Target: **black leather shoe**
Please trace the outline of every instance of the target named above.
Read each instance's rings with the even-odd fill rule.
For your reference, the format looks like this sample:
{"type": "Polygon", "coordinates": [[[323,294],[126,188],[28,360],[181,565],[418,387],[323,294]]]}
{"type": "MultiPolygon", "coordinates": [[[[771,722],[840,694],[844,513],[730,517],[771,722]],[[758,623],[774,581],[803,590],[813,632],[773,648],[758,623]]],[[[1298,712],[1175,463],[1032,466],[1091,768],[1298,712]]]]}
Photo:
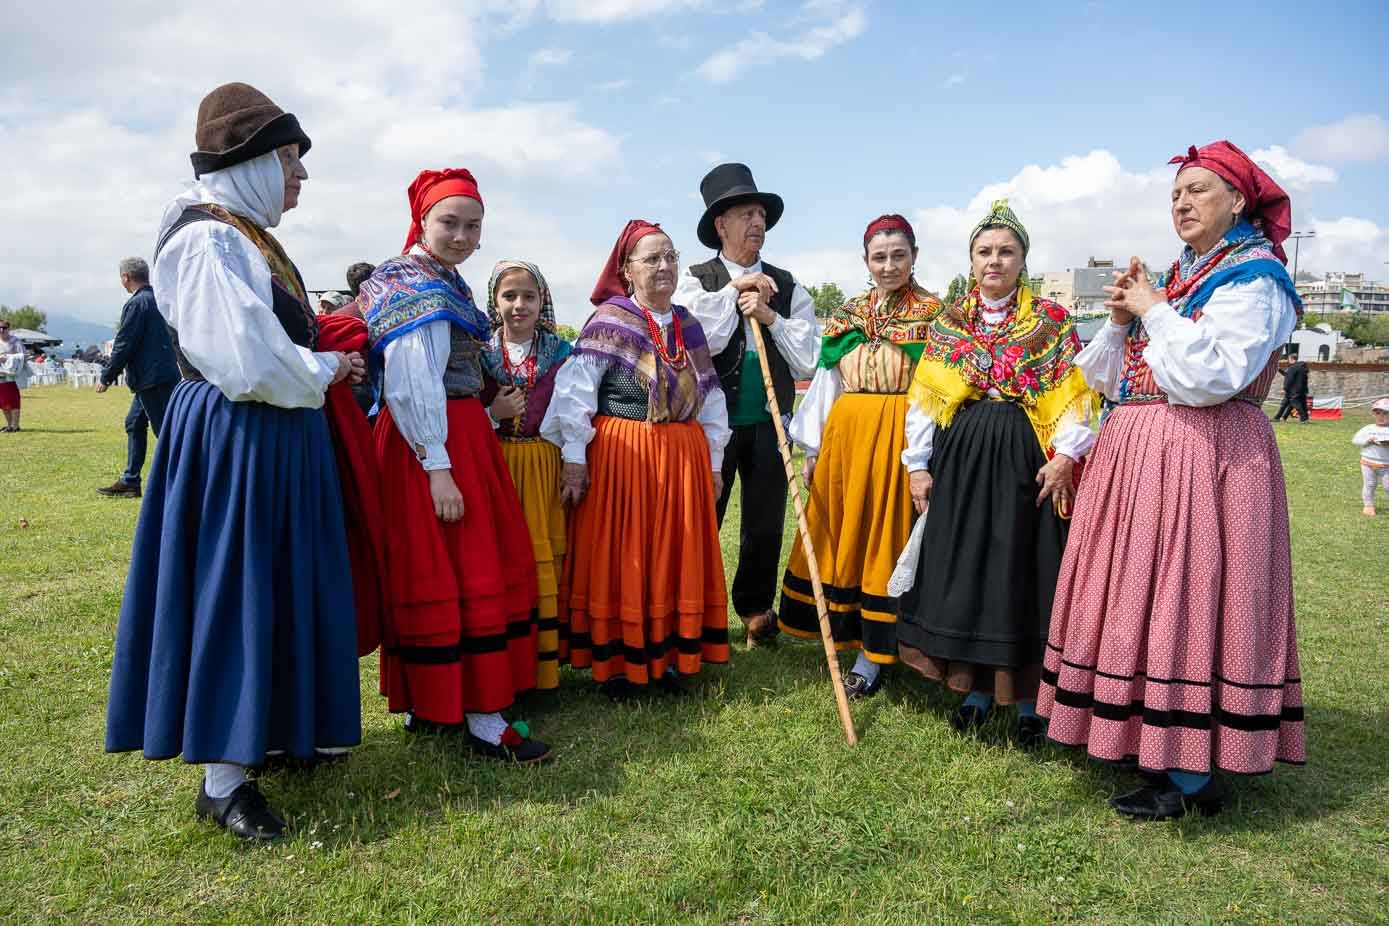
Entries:
{"type": "Polygon", "coordinates": [[[268,754],[262,764],[257,767],[257,773],[264,774],[279,771],[309,771],[322,766],[344,762],[351,753],[347,751],[326,752],[321,750],[316,750],[312,758],[297,757],[285,752],[268,754]]]}
{"type": "Polygon", "coordinates": [[[443,734],[460,732],[465,728],[466,724],[447,724],[426,720],[418,717],[412,712],[407,712],[404,719],[403,728],[407,733],[424,733],[443,734]]]}
{"type": "Polygon", "coordinates": [[[142,494],[141,486],[137,484],[133,485],[119,480],[109,486],[97,488],[97,493],[107,497],[118,497],[141,498],[142,494]]]}
{"type": "Polygon", "coordinates": [[[656,683],[659,688],[666,693],[678,696],[686,694],[687,690],[683,683],[680,675],[674,667],[670,667],[656,683]]]}
{"type": "Polygon", "coordinates": [[[600,690],[611,702],[620,703],[639,697],[644,690],[644,686],[639,686],[631,682],[624,676],[615,676],[600,684],[600,690]]]}
{"type": "Polygon", "coordinates": [[[1146,786],[1135,791],[1111,799],[1110,806],[1121,814],[1143,820],[1164,820],[1179,819],[1193,810],[1205,816],[1214,816],[1223,808],[1223,800],[1213,780],[1195,794],[1186,796],[1169,781],[1162,785],[1146,786]]]}
{"type": "Polygon", "coordinates": [[[951,723],[955,730],[963,734],[973,733],[983,726],[989,712],[974,705],[963,704],[952,714],[951,723]]]}
{"type": "Polygon", "coordinates": [[[1034,751],[1044,745],[1046,739],[1047,721],[1035,714],[1021,715],[1017,718],[1016,734],[1019,748],[1028,751],[1034,751]]]}
{"type": "Polygon", "coordinates": [[[851,670],[844,678],[843,685],[848,700],[856,700],[865,699],[873,696],[880,690],[883,680],[883,673],[881,669],[878,675],[870,684],[865,677],[851,670]]]}
{"type": "Polygon", "coordinates": [[[468,733],[468,743],[473,750],[481,755],[503,761],[509,761],[521,764],[537,764],[547,761],[553,757],[553,752],[547,744],[535,739],[525,738],[513,745],[493,744],[468,733]]]}
{"type": "Polygon", "coordinates": [[[219,799],[209,798],[204,785],[200,786],[200,793],[195,805],[195,810],[198,816],[212,820],[236,836],[248,840],[269,841],[279,838],[285,830],[285,823],[270,810],[266,800],[254,783],[246,782],[241,785],[227,797],[219,799]]]}

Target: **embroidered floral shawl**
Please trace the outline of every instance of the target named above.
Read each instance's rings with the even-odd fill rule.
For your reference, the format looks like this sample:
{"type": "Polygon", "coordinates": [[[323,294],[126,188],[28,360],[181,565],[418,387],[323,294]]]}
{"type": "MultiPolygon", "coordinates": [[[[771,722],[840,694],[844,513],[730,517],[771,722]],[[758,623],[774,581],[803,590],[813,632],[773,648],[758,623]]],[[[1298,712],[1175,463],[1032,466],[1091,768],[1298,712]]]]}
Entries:
{"type": "Polygon", "coordinates": [[[364,306],[371,352],[375,356],[384,356],[385,347],[396,338],[436,320],[446,320],[483,343],[489,338],[489,328],[485,314],[476,306],[470,289],[455,270],[450,270],[428,255],[411,253],[381,263],[361,287],[358,304],[364,306]]]}
{"type": "Polygon", "coordinates": [[[874,319],[886,319],[882,332],[883,338],[904,351],[914,362],[919,358],[930,322],[943,308],[939,299],[923,288],[912,278],[905,287],[888,295],[885,309],[877,310],[878,290],[874,288],[856,297],[835,311],[824,330],[820,356],[820,367],[832,369],[855,348],[869,341],[868,329],[875,323],[874,319]]]}

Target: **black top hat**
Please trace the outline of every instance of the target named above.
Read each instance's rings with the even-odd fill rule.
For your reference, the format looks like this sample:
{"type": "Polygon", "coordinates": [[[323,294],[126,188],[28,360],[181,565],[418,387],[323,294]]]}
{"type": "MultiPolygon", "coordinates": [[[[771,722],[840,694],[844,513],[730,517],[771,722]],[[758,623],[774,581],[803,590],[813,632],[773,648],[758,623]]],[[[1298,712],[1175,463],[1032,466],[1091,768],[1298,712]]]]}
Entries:
{"type": "Polygon", "coordinates": [[[717,166],[706,175],[700,185],[700,190],[707,207],[697,226],[697,236],[701,243],[716,250],[721,247],[714,224],[715,219],[734,206],[747,201],[755,201],[761,204],[766,212],[766,227],[769,231],[777,224],[784,210],[783,198],[775,194],[759,192],[749,168],[742,163],[725,163],[717,166]]]}

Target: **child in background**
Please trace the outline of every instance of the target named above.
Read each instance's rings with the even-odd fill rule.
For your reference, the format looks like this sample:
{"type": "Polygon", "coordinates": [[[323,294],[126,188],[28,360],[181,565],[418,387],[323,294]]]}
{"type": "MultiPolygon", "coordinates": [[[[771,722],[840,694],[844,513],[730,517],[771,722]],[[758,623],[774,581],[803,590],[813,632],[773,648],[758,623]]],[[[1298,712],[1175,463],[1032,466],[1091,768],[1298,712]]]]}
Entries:
{"type": "Polygon", "coordinates": [[[1360,429],[1351,441],[1362,450],[1360,460],[1363,479],[1363,515],[1375,516],[1375,487],[1380,484],[1389,495],[1389,398],[1381,398],[1371,406],[1375,422],[1360,429]]]}

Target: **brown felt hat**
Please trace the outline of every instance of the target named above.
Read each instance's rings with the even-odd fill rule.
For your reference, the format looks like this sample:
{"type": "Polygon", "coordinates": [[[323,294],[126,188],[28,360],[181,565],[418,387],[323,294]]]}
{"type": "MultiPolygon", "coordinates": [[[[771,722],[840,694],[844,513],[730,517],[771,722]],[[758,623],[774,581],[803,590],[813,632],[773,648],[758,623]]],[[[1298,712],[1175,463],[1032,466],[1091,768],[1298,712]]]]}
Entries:
{"type": "Polygon", "coordinates": [[[298,144],[300,157],[310,149],[311,141],[301,128],[296,117],[284,111],[259,90],[245,83],[233,82],[216,88],[204,98],[199,107],[195,137],[197,150],[190,155],[196,176],[242,163],[288,144],[298,144]]]}

